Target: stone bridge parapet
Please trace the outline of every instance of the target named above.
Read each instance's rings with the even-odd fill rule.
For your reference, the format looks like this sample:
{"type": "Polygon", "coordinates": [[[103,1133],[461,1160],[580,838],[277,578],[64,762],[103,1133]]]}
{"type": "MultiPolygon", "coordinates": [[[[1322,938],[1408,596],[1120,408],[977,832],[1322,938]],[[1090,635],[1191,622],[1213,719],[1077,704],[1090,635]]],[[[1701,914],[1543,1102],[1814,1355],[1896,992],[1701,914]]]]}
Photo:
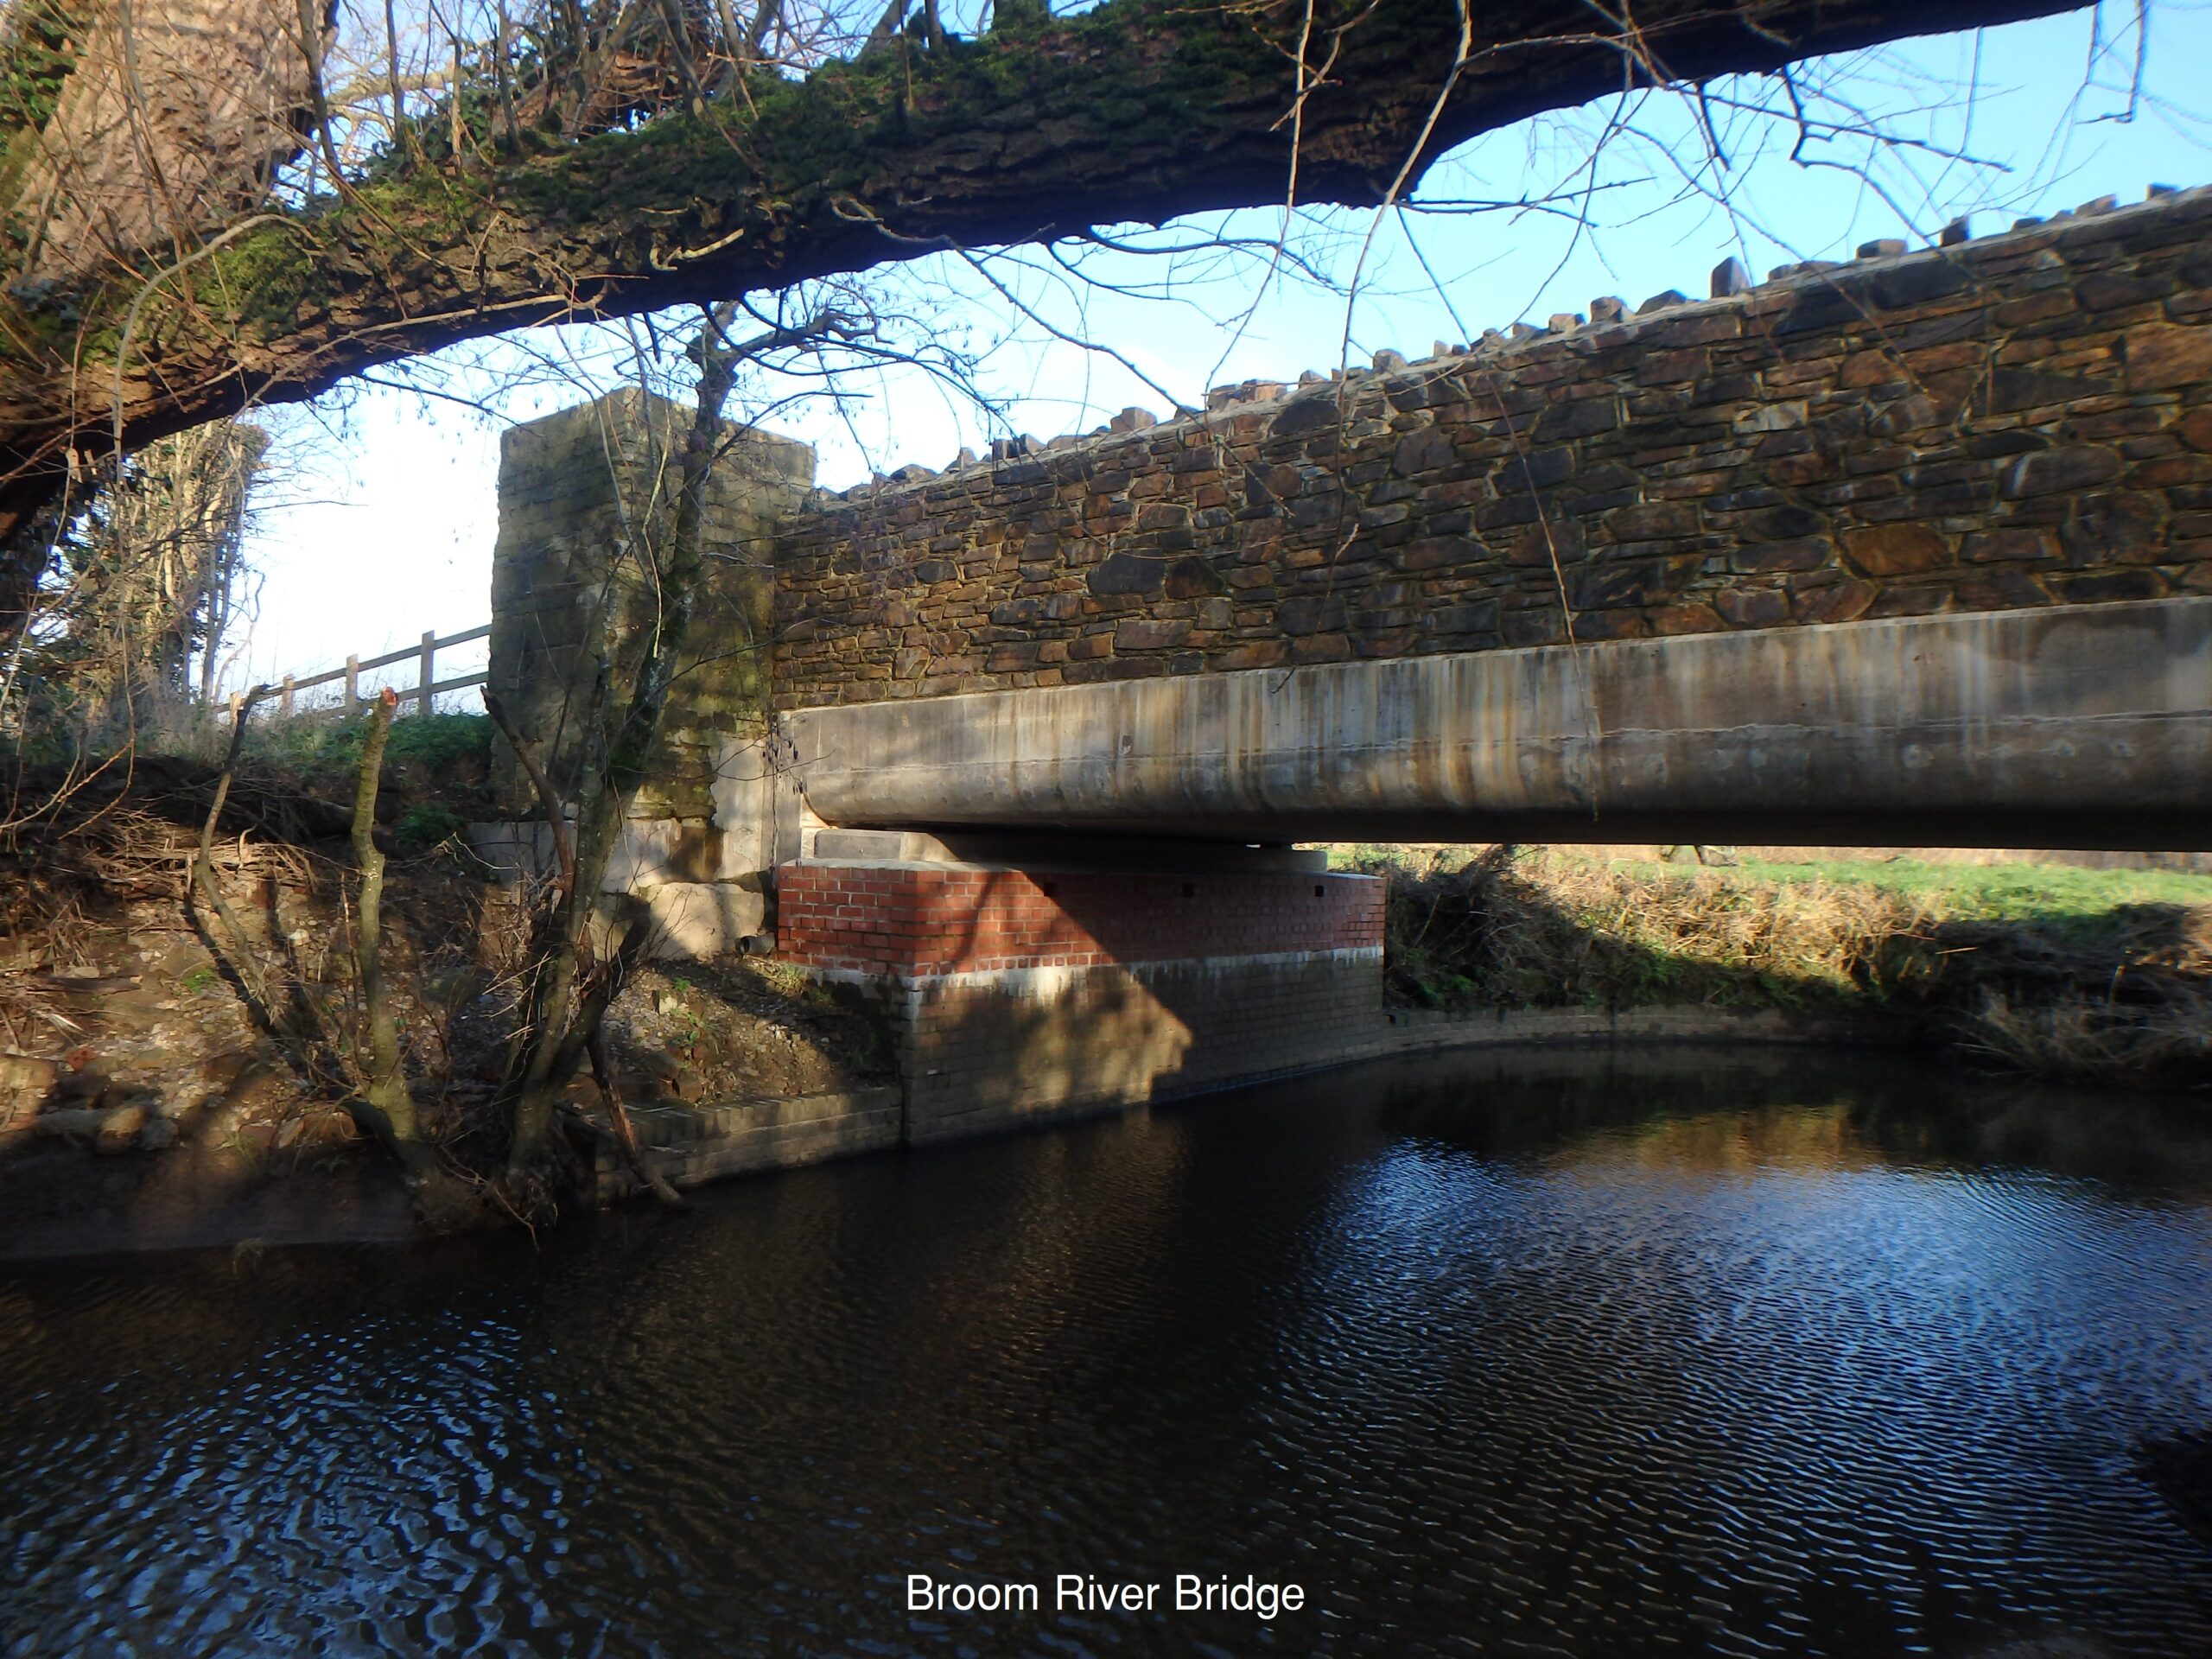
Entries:
{"type": "Polygon", "coordinates": [[[1135,429],[831,498],[818,494],[779,539],[774,699],[784,709],[1377,658],[2162,598],[2212,589],[2212,191],[2199,189],[1929,251],[1812,269],[1705,302],[1597,303],[1592,321],[1297,388],[1252,387],[1255,399],[1135,429]]]}

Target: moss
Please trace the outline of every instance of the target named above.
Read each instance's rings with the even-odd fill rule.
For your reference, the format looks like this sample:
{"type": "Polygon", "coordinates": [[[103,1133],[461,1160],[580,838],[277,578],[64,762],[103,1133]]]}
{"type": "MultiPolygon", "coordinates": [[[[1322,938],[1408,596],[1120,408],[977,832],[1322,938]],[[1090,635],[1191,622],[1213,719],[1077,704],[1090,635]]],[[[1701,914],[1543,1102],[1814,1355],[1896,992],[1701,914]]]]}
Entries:
{"type": "Polygon", "coordinates": [[[61,0],[21,0],[0,35],[0,134],[41,128],[52,114],[76,62],[79,44],[91,27],[91,8],[65,4],[61,0]]]}

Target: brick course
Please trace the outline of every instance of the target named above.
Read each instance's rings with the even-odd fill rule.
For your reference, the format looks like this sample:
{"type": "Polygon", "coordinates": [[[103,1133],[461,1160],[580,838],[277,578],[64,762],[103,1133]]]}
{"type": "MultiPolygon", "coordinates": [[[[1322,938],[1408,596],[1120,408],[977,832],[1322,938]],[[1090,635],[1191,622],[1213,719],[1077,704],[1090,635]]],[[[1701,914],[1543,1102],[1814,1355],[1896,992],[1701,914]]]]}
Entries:
{"type": "Polygon", "coordinates": [[[1562,586],[1577,638],[1602,639],[2212,593],[2212,193],[2196,190],[2147,207],[2085,216],[1922,255],[1796,273],[1738,296],[1427,360],[1191,418],[872,490],[800,515],[779,539],[774,696],[781,708],[1549,643],[1566,638],[1562,586]]]}
{"type": "Polygon", "coordinates": [[[1381,947],[1383,885],[1371,877],[1274,872],[1155,874],[1120,872],[1033,872],[907,865],[837,865],[798,861],[779,870],[779,955],[799,965],[872,974],[916,976],[1045,967],[1068,968],[1381,947]]]}

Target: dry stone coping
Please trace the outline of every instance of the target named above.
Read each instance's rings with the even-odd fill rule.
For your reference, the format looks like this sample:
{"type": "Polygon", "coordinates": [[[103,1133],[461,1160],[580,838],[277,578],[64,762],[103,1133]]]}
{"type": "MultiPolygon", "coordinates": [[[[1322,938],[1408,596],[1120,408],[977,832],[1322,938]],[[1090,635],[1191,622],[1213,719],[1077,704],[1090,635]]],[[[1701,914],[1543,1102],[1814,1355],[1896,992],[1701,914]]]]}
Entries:
{"type": "MultiPolygon", "coordinates": [[[[2212,185],[2182,188],[2153,183],[2142,202],[2121,207],[2110,194],[2045,218],[2021,218],[2008,231],[1974,238],[1967,219],[1951,221],[1934,247],[1912,249],[1900,238],[1877,238],[1860,245],[1852,261],[1811,260],[1775,267],[1764,283],[1753,283],[1740,260],[1731,256],[1711,273],[1711,300],[1694,302],[1678,289],[1662,289],[1630,314],[1623,301],[1609,297],[1592,301],[1588,315],[1557,313],[1545,328],[1516,321],[1506,334],[1491,328],[1471,347],[1444,348],[1416,365],[1394,348],[1376,349],[1371,368],[1300,372],[1297,394],[1347,379],[1381,381],[1411,372],[1449,372],[1428,365],[1520,355],[1565,337],[1575,342],[1634,329],[1663,313],[1720,311],[1768,301],[1777,290],[1838,284],[1837,272],[1879,272],[1893,267],[1957,263],[1959,250],[1989,251],[2003,244],[2086,228],[2088,222],[2158,215],[2180,205],[2212,198],[2212,185]]],[[[912,465],[837,493],[815,491],[806,505],[817,509],[944,484],[983,465],[997,467],[1039,455],[1103,445],[1139,432],[1205,426],[1213,417],[1247,413],[1254,405],[1280,401],[1290,389],[1280,381],[1256,380],[1210,391],[1205,411],[1179,408],[1164,422],[1140,406],[1124,410],[1102,428],[1042,442],[1027,435],[993,441],[988,459],[964,448],[940,474],[912,465]]]]}

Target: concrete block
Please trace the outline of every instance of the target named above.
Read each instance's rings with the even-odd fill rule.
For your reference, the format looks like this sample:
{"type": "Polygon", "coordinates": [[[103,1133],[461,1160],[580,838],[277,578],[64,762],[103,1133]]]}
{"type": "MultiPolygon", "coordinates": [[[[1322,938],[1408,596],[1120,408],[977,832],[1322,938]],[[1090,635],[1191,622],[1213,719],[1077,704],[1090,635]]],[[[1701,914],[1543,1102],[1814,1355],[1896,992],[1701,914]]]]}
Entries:
{"type": "Polygon", "coordinates": [[[762,893],[721,883],[668,883],[654,888],[644,897],[653,931],[647,954],[659,960],[703,960],[738,953],[741,938],[764,931],[765,901],[762,893]]]}
{"type": "Polygon", "coordinates": [[[660,887],[715,880],[719,861],[718,835],[710,825],[695,818],[632,819],[625,823],[601,881],[602,893],[645,893],[660,887]]]}
{"type": "Polygon", "coordinates": [[[716,880],[734,880],[758,874],[793,855],[796,838],[780,844],[777,824],[780,793],[797,793],[782,786],[760,739],[728,736],[719,739],[715,753],[711,787],[715,826],[721,835],[713,875],[716,880]]]}

